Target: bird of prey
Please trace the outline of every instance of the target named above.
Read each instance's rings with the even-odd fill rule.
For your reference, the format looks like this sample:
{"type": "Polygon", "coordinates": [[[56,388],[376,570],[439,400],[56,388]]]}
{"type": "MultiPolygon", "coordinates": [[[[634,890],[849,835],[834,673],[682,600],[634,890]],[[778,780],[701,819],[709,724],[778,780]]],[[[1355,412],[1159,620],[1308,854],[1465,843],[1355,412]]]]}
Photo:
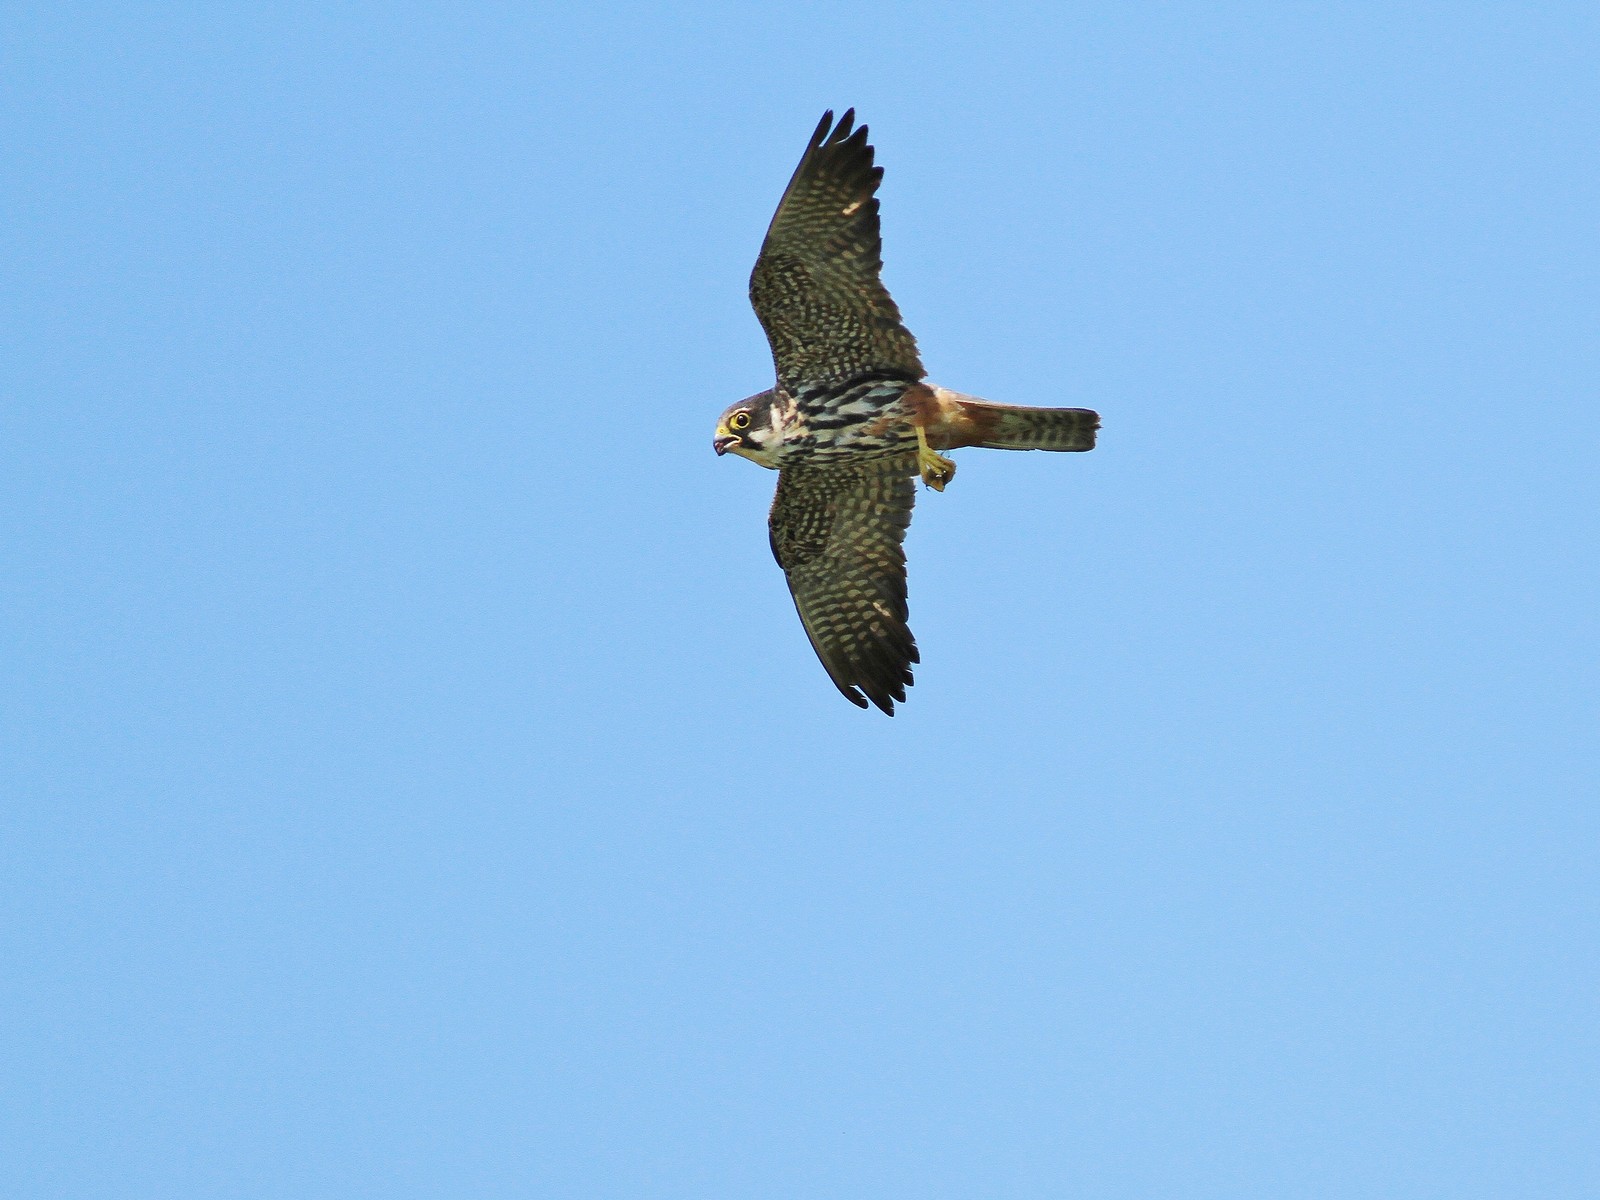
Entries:
{"type": "Polygon", "coordinates": [[[917,347],[880,279],[881,245],[876,191],[882,176],[864,126],[854,127],[853,108],[836,123],[830,110],[818,124],[774,215],[750,279],[750,300],[770,343],[777,386],[732,405],[719,418],[712,446],[718,455],[731,452],[780,472],[769,522],[770,542],[812,646],[840,693],[860,708],[871,702],[888,715],[904,696],[919,654],[909,627],[903,542],[915,497],[915,476],[942,493],[956,466],[939,451],[964,447],[1085,451],[1093,449],[1100,418],[1090,409],[1001,406],[927,383],[917,347]]]}

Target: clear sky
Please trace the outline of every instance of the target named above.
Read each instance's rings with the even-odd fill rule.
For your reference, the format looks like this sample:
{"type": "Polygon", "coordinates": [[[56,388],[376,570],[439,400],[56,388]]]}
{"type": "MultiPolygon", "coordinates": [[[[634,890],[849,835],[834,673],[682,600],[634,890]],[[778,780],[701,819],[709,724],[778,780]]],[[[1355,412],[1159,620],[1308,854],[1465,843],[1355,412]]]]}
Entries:
{"type": "Polygon", "coordinates": [[[0,754],[0,1161],[16,1197],[862,1197],[1571,1198],[1600,1196],[1600,636],[1600,73],[1593,4],[723,5],[10,5],[2,21],[0,754]],[[765,541],[773,474],[710,451],[716,413],[772,380],[745,281],[773,206],[822,110],[853,105],[871,128],[884,178],[885,276],[937,382],[1006,402],[1094,406],[1105,428],[1092,455],[963,453],[950,491],[922,494],[908,542],[918,682],[894,719],[844,703],[809,650],[765,541]]]}

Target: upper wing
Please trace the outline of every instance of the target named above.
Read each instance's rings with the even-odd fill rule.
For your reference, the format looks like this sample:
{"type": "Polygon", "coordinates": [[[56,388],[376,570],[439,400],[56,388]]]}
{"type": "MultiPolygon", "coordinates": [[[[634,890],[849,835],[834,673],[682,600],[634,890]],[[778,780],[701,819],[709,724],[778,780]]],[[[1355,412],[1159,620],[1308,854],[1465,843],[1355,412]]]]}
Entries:
{"type": "Polygon", "coordinates": [[[773,554],[785,571],[797,610],[815,651],[842,694],[861,708],[869,701],[890,715],[912,681],[911,664],[920,660],[913,637],[907,626],[906,573],[902,544],[914,501],[915,456],[871,460],[861,466],[829,469],[783,469],[768,524],[773,554]]]}
{"type": "Polygon", "coordinates": [[[832,111],[823,116],[775,213],[750,280],[750,299],[771,345],[779,381],[792,392],[800,382],[843,381],[872,370],[894,371],[919,380],[924,373],[912,335],[903,327],[897,307],[880,281],[881,243],[876,192],[883,168],[875,167],[865,125],[852,132],[853,108],[830,130],[832,111]]]}

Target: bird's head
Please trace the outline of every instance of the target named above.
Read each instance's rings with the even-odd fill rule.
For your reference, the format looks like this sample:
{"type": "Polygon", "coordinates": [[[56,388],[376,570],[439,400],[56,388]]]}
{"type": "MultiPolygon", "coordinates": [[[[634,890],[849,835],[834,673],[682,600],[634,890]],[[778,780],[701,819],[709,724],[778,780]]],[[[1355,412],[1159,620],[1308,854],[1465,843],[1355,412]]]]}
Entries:
{"type": "Polygon", "coordinates": [[[729,407],[719,418],[712,446],[718,455],[731,452],[768,467],[777,466],[772,457],[778,440],[778,431],[774,428],[773,393],[767,391],[741,401],[729,407]]]}

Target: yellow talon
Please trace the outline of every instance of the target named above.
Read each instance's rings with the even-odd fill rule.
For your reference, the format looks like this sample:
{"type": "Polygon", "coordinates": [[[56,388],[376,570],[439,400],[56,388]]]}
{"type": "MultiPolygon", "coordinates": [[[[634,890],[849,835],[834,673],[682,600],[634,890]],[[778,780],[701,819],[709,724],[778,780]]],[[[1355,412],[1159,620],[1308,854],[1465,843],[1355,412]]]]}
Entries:
{"type": "Polygon", "coordinates": [[[928,444],[924,428],[919,425],[915,427],[918,444],[918,465],[921,476],[926,485],[941,493],[953,477],[956,470],[955,463],[932,449],[928,444]]]}

